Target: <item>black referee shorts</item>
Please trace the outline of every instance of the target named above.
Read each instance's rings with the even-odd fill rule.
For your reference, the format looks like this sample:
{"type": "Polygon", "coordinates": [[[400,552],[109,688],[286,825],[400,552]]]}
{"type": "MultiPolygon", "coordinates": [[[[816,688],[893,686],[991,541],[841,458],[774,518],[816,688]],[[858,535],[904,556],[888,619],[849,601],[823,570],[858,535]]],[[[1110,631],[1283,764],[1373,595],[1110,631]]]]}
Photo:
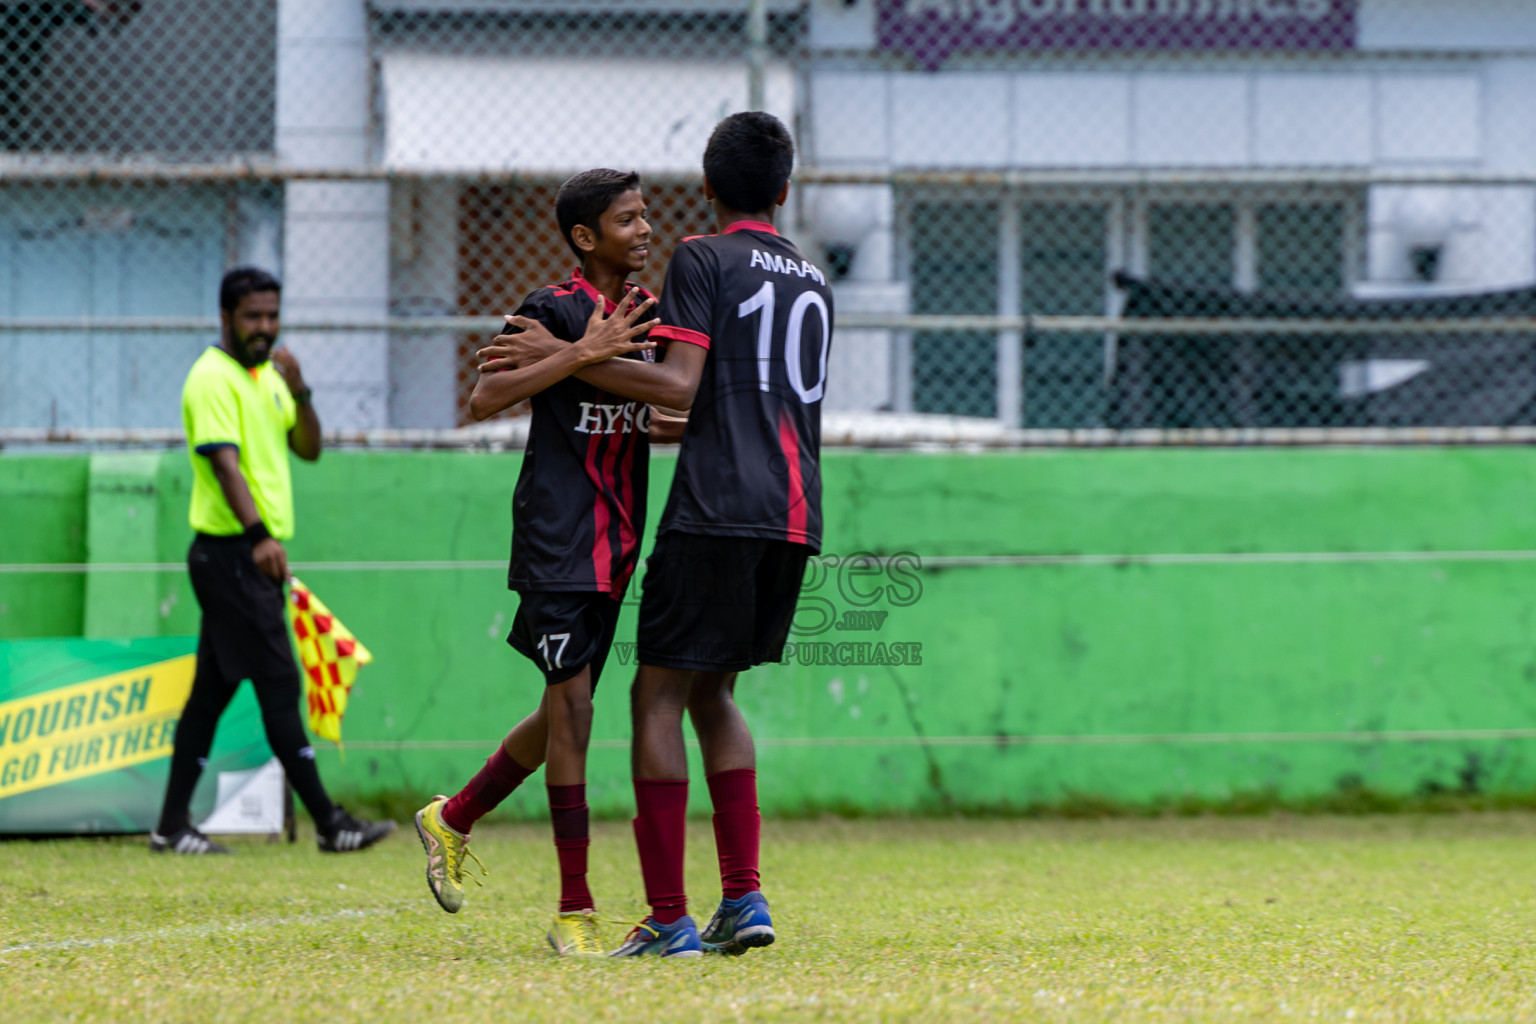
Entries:
{"type": "Polygon", "coordinates": [[[548,685],[558,684],[575,677],[585,667],[590,666],[591,686],[595,691],[612,645],[622,602],[608,594],[590,591],[521,591],[519,605],[507,641],[512,647],[535,663],[543,674],[548,685]]]}
{"type": "Polygon", "coordinates": [[[253,560],[251,544],[242,536],[222,537],[198,534],[188,553],[189,576],[202,613],[198,658],[212,657],[225,681],[235,685],[244,679],[271,680],[297,674],[287,622],[283,585],[260,571],[253,560]]]}
{"type": "Polygon", "coordinates": [[[756,664],[781,661],[811,549],[806,545],[760,538],[702,535],[671,531],[659,536],[643,577],[637,651],[641,663],[663,667],[714,672],[743,671],[756,664]]]}

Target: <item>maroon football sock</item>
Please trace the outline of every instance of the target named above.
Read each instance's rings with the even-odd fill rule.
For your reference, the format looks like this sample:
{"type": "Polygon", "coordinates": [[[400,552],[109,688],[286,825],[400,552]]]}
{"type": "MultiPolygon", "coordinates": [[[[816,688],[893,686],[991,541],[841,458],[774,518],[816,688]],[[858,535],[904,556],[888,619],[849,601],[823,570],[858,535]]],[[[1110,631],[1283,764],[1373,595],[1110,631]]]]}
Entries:
{"type": "Polygon", "coordinates": [[[735,899],[760,889],[759,858],[761,819],[757,798],[755,769],[735,769],[708,775],[707,780],[714,809],[713,822],[724,899],[735,899]]]}
{"type": "Polygon", "coordinates": [[[595,905],[587,883],[588,850],[590,845],[589,826],[589,812],[584,784],[547,787],[554,839],[561,876],[560,914],[592,909],[595,905]]]}
{"type": "Polygon", "coordinates": [[[535,769],[527,769],[511,758],[499,745],[484,765],[460,792],[446,802],[441,812],[442,820],[459,833],[467,835],[475,823],[505,800],[535,769]]]}
{"type": "Polygon", "coordinates": [[[647,900],[652,909],[652,917],[661,925],[671,924],[686,914],[686,897],[684,885],[684,862],[688,792],[688,780],[636,780],[634,784],[637,812],[633,823],[647,900]]]}

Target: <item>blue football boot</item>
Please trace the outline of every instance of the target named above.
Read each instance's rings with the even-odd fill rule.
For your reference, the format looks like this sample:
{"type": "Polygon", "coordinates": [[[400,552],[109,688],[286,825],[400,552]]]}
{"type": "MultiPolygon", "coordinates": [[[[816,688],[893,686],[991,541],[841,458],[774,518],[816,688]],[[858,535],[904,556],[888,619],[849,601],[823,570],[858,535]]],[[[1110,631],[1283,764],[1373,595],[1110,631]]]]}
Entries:
{"type": "Polygon", "coordinates": [[[656,922],[653,917],[648,917],[632,930],[620,947],[607,954],[611,957],[658,955],[665,958],[674,957],[697,957],[702,955],[703,947],[696,924],[691,916],[685,915],[670,925],[662,925],[656,922]]]}
{"type": "Polygon", "coordinates": [[[739,955],[751,948],[765,947],[772,944],[776,938],[767,901],[760,891],[754,891],[734,900],[723,900],[701,935],[703,944],[716,946],[723,952],[739,955]]]}

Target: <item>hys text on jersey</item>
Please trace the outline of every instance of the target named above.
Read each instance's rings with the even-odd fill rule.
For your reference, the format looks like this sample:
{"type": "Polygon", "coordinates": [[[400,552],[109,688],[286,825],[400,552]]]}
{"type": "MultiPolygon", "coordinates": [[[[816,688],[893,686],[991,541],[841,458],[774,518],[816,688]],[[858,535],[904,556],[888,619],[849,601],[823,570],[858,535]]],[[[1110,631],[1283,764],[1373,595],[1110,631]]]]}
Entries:
{"type": "Polygon", "coordinates": [[[592,434],[619,434],[644,433],[648,432],[650,408],[648,404],[639,402],[616,404],[595,403],[583,401],[579,403],[581,411],[579,420],[574,428],[576,432],[592,434]]]}
{"type": "Polygon", "coordinates": [[[772,272],[811,279],[822,285],[826,285],[826,279],[822,271],[807,260],[797,260],[773,253],[766,253],[754,248],[751,253],[750,266],[763,268],[772,272]]]}

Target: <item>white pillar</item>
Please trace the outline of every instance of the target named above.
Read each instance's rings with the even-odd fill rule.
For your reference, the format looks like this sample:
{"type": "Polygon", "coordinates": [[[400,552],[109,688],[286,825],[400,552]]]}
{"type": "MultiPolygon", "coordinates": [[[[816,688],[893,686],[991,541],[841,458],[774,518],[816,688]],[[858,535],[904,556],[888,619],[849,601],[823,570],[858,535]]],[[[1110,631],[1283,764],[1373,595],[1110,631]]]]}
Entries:
{"type": "MultiPolygon", "coordinates": [[[[836,313],[906,314],[909,310],[908,283],[895,280],[894,195],[888,186],[821,186],[815,195],[806,197],[814,228],[826,244],[852,245],[854,252],[847,279],[832,283],[836,313]]],[[[834,337],[823,409],[830,411],[861,412],[901,408],[901,374],[910,375],[910,358],[903,364],[900,340],[911,338],[904,331],[838,329],[834,337]]],[[[904,389],[910,409],[910,382],[904,389]]]]}
{"type": "MultiPolygon", "coordinates": [[[[278,26],[276,142],[280,161],[290,168],[366,168],[370,161],[370,68],[364,0],[279,0],[278,26]]],[[[388,185],[378,182],[293,182],[286,185],[283,250],[284,316],[290,322],[382,319],[389,313],[389,250],[388,185]]],[[[386,426],[388,405],[388,340],[385,334],[288,333],[284,337],[302,363],[324,426],[329,428],[362,429],[386,426]]]]}
{"type": "MultiPolygon", "coordinates": [[[[392,196],[393,305],[402,316],[442,316],[456,313],[458,284],[459,186],[455,181],[432,180],[395,186],[392,196]]],[[[451,428],[457,425],[459,384],[456,373],[459,335],[440,333],[399,333],[389,339],[390,392],[389,397],[389,426],[405,428],[451,428]]],[[[487,317],[487,326],[493,325],[496,317],[487,317]]]]}
{"type": "MultiPolygon", "coordinates": [[[[1531,97],[1536,94],[1536,59],[1511,57],[1490,60],[1485,74],[1487,163],[1490,171],[1517,174],[1536,173],[1536,127],[1531,116],[1531,97]]],[[[1536,284],[1536,190],[1526,186],[1483,190],[1483,223],[1487,230],[1482,275],[1496,288],[1536,284]]]]}
{"type": "MultiPolygon", "coordinates": [[[[1021,314],[1022,282],[1022,215],[1018,194],[1010,192],[998,205],[1001,222],[998,234],[998,315],[1015,316],[1021,314]]],[[[1024,364],[1023,331],[1003,330],[996,334],[995,381],[996,418],[1004,428],[1015,428],[1022,425],[1024,394],[1024,364]]]]}

